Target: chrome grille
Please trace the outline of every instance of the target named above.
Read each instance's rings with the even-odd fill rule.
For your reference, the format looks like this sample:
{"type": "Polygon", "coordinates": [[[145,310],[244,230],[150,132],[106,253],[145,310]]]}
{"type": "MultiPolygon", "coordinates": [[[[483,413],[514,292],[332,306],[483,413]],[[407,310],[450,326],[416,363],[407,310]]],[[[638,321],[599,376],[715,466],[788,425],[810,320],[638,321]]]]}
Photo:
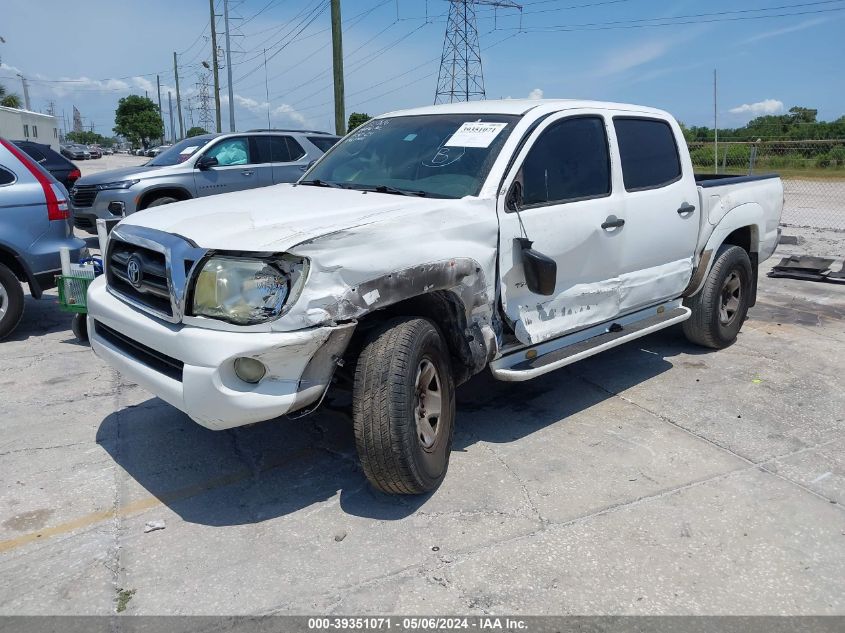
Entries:
{"type": "Polygon", "coordinates": [[[144,227],[121,224],[110,233],[105,261],[105,268],[108,291],[132,305],[173,323],[179,323],[184,314],[187,289],[193,266],[205,256],[207,252],[183,237],[144,227]]]}
{"type": "Polygon", "coordinates": [[[79,208],[91,207],[95,200],[97,193],[97,189],[96,185],[75,185],[70,192],[70,198],[74,207],[79,208]]]}
{"type": "Polygon", "coordinates": [[[115,241],[111,248],[107,266],[108,282],[111,287],[122,294],[159,312],[168,316],[173,315],[167,277],[165,255],[156,251],[120,241],[115,241]],[[135,283],[131,278],[128,270],[130,259],[138,263],[140,277],[135,283]]]}

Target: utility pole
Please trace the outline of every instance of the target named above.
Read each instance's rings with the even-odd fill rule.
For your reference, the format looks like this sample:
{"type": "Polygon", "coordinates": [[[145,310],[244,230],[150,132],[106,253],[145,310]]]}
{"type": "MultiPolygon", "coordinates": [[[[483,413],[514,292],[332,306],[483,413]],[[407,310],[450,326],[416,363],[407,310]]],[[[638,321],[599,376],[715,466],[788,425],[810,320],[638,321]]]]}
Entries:
{"type": "Polygon", "coordinates": [[[21,79],[24,97],[25,110],[31,111],[31,106],[29,93],[27,80],[20,72],[17,76],[21,79]]]}
{"type": "Polygon", "coordinates": [[[177,53],[173,51],[176,96],[178,120],[179,124],[179,139],[184,138],[184,131],[181,107],[181,101],[179,83],[177,53]]]}
{"type": "Polygon", "coordinates": [[[160,76],[157,74],[157,86],[158,102],[160,119],[162,127],[162,134],[160,138],[160,144],[164,144],[165,134],[165,123],[163,118],[163,114],[161,96],[160,76]]]}
{"type": "Polygon", "coordinates": [[[171,142],[175,144],[175,133],[173,113],[171,92],[168,90],[169,113],[171,136],[171,142]]]}
{"type": "Polygon", "coordinates": [[[342,39],[342,30],[340,0],[331,0],[331,18],[333,58],[334,96],[336,135],[343,136],[346,132],[344,82],[342,39]]]}
{"type": "Polygon", "coordinates": [[[228,8],[228,0],[223,0],[226,55],[227,76],[228,86],[230,132],[235,132],[234,98],[233,93],[232,64],[231,59],[230,32],[228,8]]]}
{"type": "Polygon", "coordinates": [[[717,96],[717,70],[714,68],[713,79],[713,87],[714,109],[714,132],[715,136],[714,147],[714,173],[718,174],[718,119],[717,96]]]}
{"type": "Polygon", "coordinates": [[[216,132],[220,133],[222,131],[221,122],[221,109],[220,98],[219,75],[216,29],[216,16],[214,6],[214,0],[209,0],[212,55],[213,87],[216,117],[216,132]]]}

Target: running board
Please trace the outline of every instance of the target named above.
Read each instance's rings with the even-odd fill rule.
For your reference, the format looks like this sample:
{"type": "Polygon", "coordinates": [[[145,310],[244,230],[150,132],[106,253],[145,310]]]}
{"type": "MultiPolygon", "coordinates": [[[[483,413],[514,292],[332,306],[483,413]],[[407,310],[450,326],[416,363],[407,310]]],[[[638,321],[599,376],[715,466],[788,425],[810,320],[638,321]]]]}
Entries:
{"type": "Polygon", "coordinates": [[[568,337],[562,337],[560,346],[549,349],[551,341],[507,355],[491,363],[491,370],[495,379],[515,382],[528,380],[568,365],[681,322],[687,320],[691,314],[690,308],[679,306],[652,315],[625,325],[614,323],[604,329],[604,332],[586,339],[566,344],[568,337]],[[544,348],[542,355],[538,353],[538,347],[544,348]]]}

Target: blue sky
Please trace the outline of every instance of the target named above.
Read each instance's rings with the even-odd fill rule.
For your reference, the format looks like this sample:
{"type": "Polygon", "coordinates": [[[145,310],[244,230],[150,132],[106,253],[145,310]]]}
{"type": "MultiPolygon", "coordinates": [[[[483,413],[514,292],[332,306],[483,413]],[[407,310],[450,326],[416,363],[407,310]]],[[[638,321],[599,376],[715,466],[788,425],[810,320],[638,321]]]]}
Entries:
{"type": "MultiPolygon", "coordinates": [[[[818,108],[820,117],[829,120],[845,115],[845,42],[845,0],[751,0],[744,2],[724,0],[524,0],[522,18],[516,10],[479,7],[479,23],[487,98],[536,96],[624,101],[665,108],[689,125],[712,125],[712,72],[719,69],[719,127],[737,126],[760,114],[777,113],[796,105],[818,108]]],[[[166,90],[173,90],[172,54],[178,51],[183,94],[195,102],[200,61],[210,59],[207,0],[79,0],[71,5],[57,0],[4,0],[0,32],[0,82],[20,94],[19,71],[29,78],[33,109],[44,110],[52,99],[60,116],[76,105],[98,132],[110,133],[117,99],[130,93],[155,95],[155,73],[160,72],[167,112],[166,90]]],[[[333,129],[329,19],[328,0],[231,0],[235,110],[238,129],[265,126],[268,117],[262,49],[267,48],[271,123],[333,129]],[[294,38],[291,30],[311,16],[315,19],[294,38]]],[[[374,114],[433,102],[448,5],[446,0],[343,0],[347,110],[374,114]]],[[[228,128],[227,100],[224,86],[224,129],[228,128]]]]}

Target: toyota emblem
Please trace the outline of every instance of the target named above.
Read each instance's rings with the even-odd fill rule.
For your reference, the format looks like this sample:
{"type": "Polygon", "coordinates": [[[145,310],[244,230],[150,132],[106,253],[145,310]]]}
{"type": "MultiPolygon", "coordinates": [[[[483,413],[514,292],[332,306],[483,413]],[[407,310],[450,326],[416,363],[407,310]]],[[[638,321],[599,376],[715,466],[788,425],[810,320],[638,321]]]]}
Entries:
{"type": "Polygon", "coordinates": [[[133,255],[129,259],[127,263],[127,277],[132,286],[136,288],[140,288],[143,277],[143,270],[141,261],[137,256],[133,255]]]}

